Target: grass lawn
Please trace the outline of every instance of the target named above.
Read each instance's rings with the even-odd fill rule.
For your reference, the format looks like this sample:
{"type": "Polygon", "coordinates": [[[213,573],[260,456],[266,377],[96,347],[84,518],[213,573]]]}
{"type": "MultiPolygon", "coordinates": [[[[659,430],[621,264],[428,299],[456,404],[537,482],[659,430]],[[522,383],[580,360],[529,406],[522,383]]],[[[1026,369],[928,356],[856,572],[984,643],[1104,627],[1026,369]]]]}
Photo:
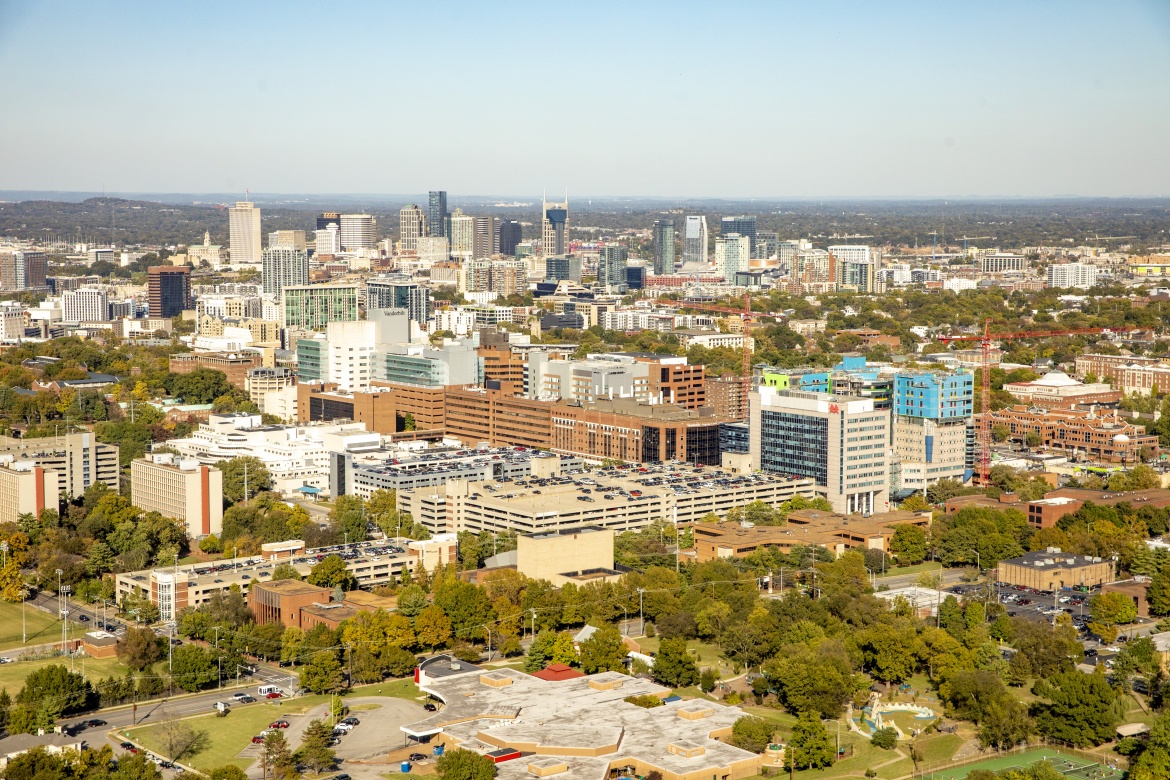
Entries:
{"type": "MultiPolygon", "coordinates": [[[[923,563],[911,566],[887,568],[885,577],[898,576],[902,576],[927,572],[940,571],[943,567],[941,563],[928,561],[923,563]]],[[[884,575],[880,575],[876,578],[880,585],[884,575]]]]}
{"type": "MultiPolygon", "coordinates": [[[[238,754],[249,745],[252,737],[268,727],[269,723],[283,716],[303,713],[315,706],[327,702],[329,697],[322,695],[312,695],[290,700],[281,700],[276,704],[234,708],[225,718],[210,714],[184,720],[197,731],[205,731],[208,736],[199,752],[183,757],[183,761],[204,772],[230,763],[246,770],[255,759],[238,758],[238,754]]],[[[121,729],[117,732],[159,755],[166,755],[159,724],[131,729],[121,729]]]]}
{"type": "Polygon", "coordinates": [[[0,602],[0,642],[0,650],[6,650],[11,648],[57,642],[61,641],[61,621],[52,615],[29,605],[24,606],[25,629],[27,633],[27,642],[22,640],[22,607],[20,603],[0,602]]]}
{"type": "Polygon", "coordinates": [[[966,740],[958,734],[931,733],[918,738],[915,743],[921,755],[920,763],[928,764],[950,760],[966,740]]]}
{"type": "MultiPolygon", "coordinates": [[[[24,661],[8,664],[0,665],[0,688],[6,688],[13,697],[23,687],[25,680],[30,673],[45,666],[56,664],[70,666],[70,658],[54,658],[36,661],[24,661]]],[[[92,682],[111,676],[124,676],[129,669],[115,658],[105,659],[84,658],[80,657],[73,660],[73,669],[80,674],[84,670],[85,676],[92,682]]]]}
{"type": "MultiPolygon", "coordinates": [[[[1029,766],[1046,758],[1054,762],[1057,769],[1071,778],[1078,778],[1078,773],[1068,771],[1072,767],[1082,767],[1088,765],[1089,761],[1064,754],[1052,748],[1038,748],[1026,752],[1012,754],[952,768],[945,767],[932,771],[927,767],[923,766],[935,780],[965,780],[971,771],[979,770],[1000,771],[1005,769],[1029,766]],[[1066,766],[1065,762],[1071,762],[1071,767],[1066,766]]],[[[1101,777],[1105,780],[1111,780],[1124,776],[1120,769],[1115,773],[1097,766],[1097,770],[1106,772],[1101,777]]]]}
{"type": "Polygon", "coordinates": [[[411,700],[417,700],[424,696],[410,677],[396,680],[389,680],[379,684],[356,686],[346,695],[347,697],[380,696],[401,698],[411,700]]]}

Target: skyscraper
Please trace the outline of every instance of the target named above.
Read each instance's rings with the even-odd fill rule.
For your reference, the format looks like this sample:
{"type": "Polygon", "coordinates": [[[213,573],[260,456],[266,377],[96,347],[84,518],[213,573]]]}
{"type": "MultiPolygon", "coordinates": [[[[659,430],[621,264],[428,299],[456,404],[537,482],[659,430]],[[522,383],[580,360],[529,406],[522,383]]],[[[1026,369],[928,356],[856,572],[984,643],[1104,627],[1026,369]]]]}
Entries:
{"type": "Polygon", "coordinates": [[[475,232],[473,257],[477,259],[492,256],[499,253],[499,238],[498,227],[500,223],[499,217],[476,217],[475,222],[475,232]]]}
{"type": "Polygon", "coordinates": [[[340,230],[340,214],[336,212],[323,212],[316,220],[316,229],[321,230],[325,229],[331,224],[335,226],[340,230]]]}
{"type": "Polygon", "coordinates": [[[753,258],[756,250],[756,217],[752,215],[722,217],[720,228],[720,235],[726,235],[735,234],[748,237],[753,258]]]}
{"type": "Polygon", "coordinates": [[[449,214],[447,208],[447,191],[430,191],[427,221],[428,235],[435,237],[449,237],[449,214]]]}
{"type": "Polygon", "coordinates": [[[503,255],[514,256],[516,253],[516,247],[521,241],[522,231],[520,222],[515,220],[505,220],[500,223],[498,231],[498,252],[503,255]]]}
{"type": "Polygon", "coordinates": [[[47,258],[44,252],[31,250],[13,250],[0,253],[0,289],[6,292],[42,288],[46,286],[47,258]]]}
{"type": "Polygon", "coordinates": [[[456,209],[449,219],[450,243],[450,250],[452,257],[459,259],[469,259],[473,256],[475,248],[475,219],[462,213],[461,209],[456,209]]]}
{"type": "Polygon", "coordinates": [[[399,211],[399,231],[400,251],[405,252],[416,252],[418,238],[426,236],[426,227],[422,210],[417,204],[408,204],[399,211]]]}
{"type": "Polygon", "coordinates": [[[147,276],[149,315],[153,317],[175,317],[190,307],[190,269],[185,266],[161,266],[149,266],[147,276]]]}
{"type": "Polygon", "coordinates": [[[695,262],[708,263],[708,230],[705,216],[687,216],[685,221],[683,263],[695,262]]]}
{"type": "Polygon", "coordinates": [[[659,219],[654,222],[653,233],[653,274],[660,275],[673,273],[675,268],[675,224],[673,219],[659,219]]]}
{"type": "Polygon", "coordinates": [[[715,263],[725,281],[732,283],[736,282],[736,273],[740,271],[747,271],[749,267],[750,249],[750,241],[747,236],[742,236],[735,233],[717,236],[715,250],[715,263]]]}
{"type": "Polygon", "coordinates": [[[542,250],[544,255],[565,255],[568,250],[568,227],[569,219],[567,194],[565,201],[559,203],[542,200],[542,250]]]}
{"type": "Polygon", "coordinates": [[[340,218],[341,243],[343,251],[352,251],[371,248],[375,246],[375,231],[376,223],[373,216],[364,214],[342,214],[340,218]]]}
{"type": "Polygon", "coordinates": [[[62,312],[63,320],[70,323],[93,322],[103,322],[109,319],[109,309],[108,294],[105,288],[97,287],[83,287],[76,290],[67,290],[62,293],[62,312]]]}
{"type": "Polygon", "coordinates": [[[307,242],[306,231],[302,230],[279,230],[268,233],[268,247],[275,247],[279,246],[284,247],[290,246],[295,248],[304,250],[307,249],[307,242]]]}
{"type": "Polygon", "coordinates": [[[315,253],[317,256],[326,255],[335,255],[341,253],[340,229],[338,223],[331,223],[323,228],[318,228],[315,234],[315,253]]]}
{"type": "Polygon", "coordinates": [[[628,248],[620,245],[604,246],[600,255],[598,269],[598,284],[608,291],[621,292],[627,286],[626,270],[628,258],[628,248]]]}
{"type": "Polygon", "coordinates": [[[262,238],[261,211],[250,202],[239,202],[229,209],[229,242],[230,260],[233,265],[255,265],[261,263],[262,238]]]}
{"type": "Polygon", "coordinates": [[[262,272],[263,292],[278,296],[283,288],[287,286],[309,284],[309,264],[307,252],[294,246],[271,246],[263,251],[263,267],[262,272]]]}

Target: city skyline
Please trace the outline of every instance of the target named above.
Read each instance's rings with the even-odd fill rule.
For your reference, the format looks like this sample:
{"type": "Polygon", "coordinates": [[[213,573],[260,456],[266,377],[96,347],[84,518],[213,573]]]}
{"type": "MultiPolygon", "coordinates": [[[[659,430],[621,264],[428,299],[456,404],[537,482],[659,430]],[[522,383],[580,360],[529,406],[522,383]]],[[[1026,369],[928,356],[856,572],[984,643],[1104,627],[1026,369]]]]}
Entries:
{"type": "Polygon", "coordinates": [[[424,193],[439,185],[454,193],[570,193],[570,197],[757,198],[789,199],[1155,197],[1169,194],[1161,175],[1170,165],[1170,97],[1160,81],[1170,65],[1170,7],[1149,0],[1102,5],[1087,3],[982,4],[976,8],[905,2],[874,7],[854,2],[797,6],[745,2],[723,7],[719,13],[746,21],[735,37],[706,32],[700,6],[595,4],[558,9],[567,44],[536,69],[516,65],[516,47],[541,36],[548,11],[532,4],[500,9],[457,3],[442,8],[355,3],[345,14],[321,15],[305,4],[163,8],[146,4],[101,5],[0,4],[0,95],[17,110],[0,122],[0,190],[141,192],[424,193]],[[517,121],[488,85],[509,84],[517,106],[540,106],[532,121],[517,121]],[[57,40],[101,40],[102,46],[58,46],[45,58],[43,29],[54,29],[57,40]],[[440,105],[459,106],[473,122],[428,122],[440,105]],[[323,56],[303,56],[303,46],[267,46],[275,41],[307,44],[323,56]],[[543,67],[558,89],[546,90],[535,75],[543,67]],[[336,112],[320,111],[322,94],[332,94],[336,112]],[[410,71],[427,72],[426,80],[390,78],[410,71]],[[354,45],[323,47],[331,39],[354,45]]]}

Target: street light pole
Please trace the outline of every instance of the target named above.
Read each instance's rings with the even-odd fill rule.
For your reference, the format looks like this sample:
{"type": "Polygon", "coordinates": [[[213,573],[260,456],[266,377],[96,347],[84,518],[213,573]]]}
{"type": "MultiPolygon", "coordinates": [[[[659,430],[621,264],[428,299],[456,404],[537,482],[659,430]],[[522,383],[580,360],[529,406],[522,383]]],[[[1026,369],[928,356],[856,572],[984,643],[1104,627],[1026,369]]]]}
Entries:
{"type": "Polygon", "coordinates": [[[639,594],[639,609],[640,625],[639,636],[644,636],[644,622],[643,599],[645,588],[638,587],[637,591],[639,594]]]}

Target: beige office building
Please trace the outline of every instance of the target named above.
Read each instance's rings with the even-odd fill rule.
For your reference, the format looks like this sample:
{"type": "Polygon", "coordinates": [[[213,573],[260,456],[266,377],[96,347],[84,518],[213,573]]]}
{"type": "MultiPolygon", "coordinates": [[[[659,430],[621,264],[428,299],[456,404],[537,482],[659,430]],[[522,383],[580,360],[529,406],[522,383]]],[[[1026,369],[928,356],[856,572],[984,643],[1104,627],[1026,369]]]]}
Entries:
{"type": "Polygon", "coordinates": [[[252,202],[239,202],[229,209],[229,241],[230,261],[233,266],[246,265],[260,265],[262,257],[262,240],[261,211],[252,202]]]}
{"type": "Polygon", "coordinates": [[[22,513],[38,516],[43,509],[50,508],[57,510],[59,506],[59,491],[58,474],[27,462],[17,465],[9,457],[0,462],[0,523],[16,523],[22,513]]]}
{"type": "Polygon", "coordinates": [[[549,581],[555,588],[570,582],[581,584],[588,581],[617,579],[620,575],[614,568],[614,530],[587,527],[571,531],[517,537],[517,570],[529,578],[549,581]]]}
{"type": "Polygon", "coordinates": [[[164,516],[182,521],[190,538],[197,538],[222,532],[223,510],[223,476],[221,471],[192,460],[178,460],[171,454],[156,454],[133,461],[131,465],[131,499],[136,506],[147,512],[157,511],[164,516]]]}
{"type": "Polygon", "coordinates": [[[405,253],[416,252],[418,239],[426,234],[426,225],[423,211],[417,204],[409,204],[401,209],[399,213],[399,249],[405,253]]]}

